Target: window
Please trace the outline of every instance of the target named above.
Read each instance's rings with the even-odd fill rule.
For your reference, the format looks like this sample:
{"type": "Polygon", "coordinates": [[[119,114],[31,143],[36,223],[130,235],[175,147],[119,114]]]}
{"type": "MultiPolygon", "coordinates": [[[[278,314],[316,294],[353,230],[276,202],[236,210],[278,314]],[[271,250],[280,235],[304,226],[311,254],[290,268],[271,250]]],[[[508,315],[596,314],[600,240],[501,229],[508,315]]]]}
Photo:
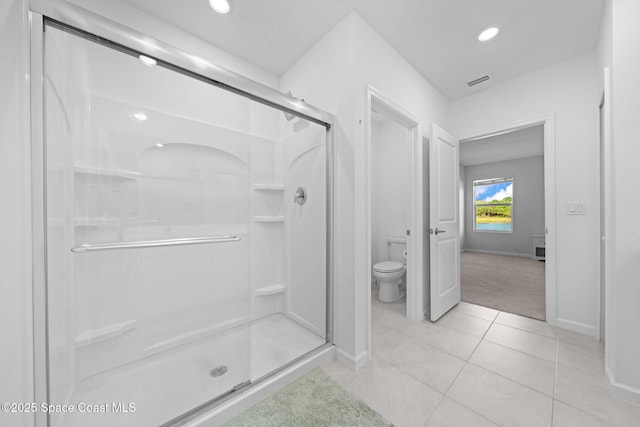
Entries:
{"type": "Polygon", "coordinates": [[[510,178],[499,178],[473,181],[474,207],[474,231],[479,232],[513,232],[512,218],[513,206],[513,177],[510,178]]]}

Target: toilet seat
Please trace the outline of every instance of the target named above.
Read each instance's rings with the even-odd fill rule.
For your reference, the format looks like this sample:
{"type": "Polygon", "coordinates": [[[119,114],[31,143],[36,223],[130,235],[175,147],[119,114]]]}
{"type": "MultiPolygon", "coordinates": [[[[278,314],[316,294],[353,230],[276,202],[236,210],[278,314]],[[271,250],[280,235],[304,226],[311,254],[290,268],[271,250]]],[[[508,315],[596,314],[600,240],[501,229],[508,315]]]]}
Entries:
{"type": "Polygon", "coordinates": [[[405,267],[403,263],[392,261],[383,261],[385,262],[376,263],[373,267],[373,271],[384,273],[387,273],[403,271],[405,267]]]}

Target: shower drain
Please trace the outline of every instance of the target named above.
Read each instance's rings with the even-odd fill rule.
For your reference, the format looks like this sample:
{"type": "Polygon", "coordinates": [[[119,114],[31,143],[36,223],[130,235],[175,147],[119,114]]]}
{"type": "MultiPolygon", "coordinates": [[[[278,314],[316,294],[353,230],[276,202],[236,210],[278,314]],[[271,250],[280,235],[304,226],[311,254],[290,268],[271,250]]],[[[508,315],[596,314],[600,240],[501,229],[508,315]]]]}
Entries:
{"type": "Polygon", "coordinates": [[[210,376],[213,377],[218,377],[224,375],[228,370],[227,366],[223,365],[216,367],[210,371],[210,376]]]}

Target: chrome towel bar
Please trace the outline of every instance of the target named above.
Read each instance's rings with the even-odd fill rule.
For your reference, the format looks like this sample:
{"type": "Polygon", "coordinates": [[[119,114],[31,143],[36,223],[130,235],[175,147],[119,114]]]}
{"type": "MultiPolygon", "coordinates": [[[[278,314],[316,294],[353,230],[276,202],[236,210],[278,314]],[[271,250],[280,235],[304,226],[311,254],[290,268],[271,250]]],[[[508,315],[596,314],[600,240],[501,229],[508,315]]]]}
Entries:
{"type": "Polygon", "coordinates": [[[207,237],[170,239],[162,240],[141,241],[127,242],[108,244],[85,244],[71,248],[71,252],[77,253],[81,253],[99,251],[125,249],[132,249],[158,247],[179,246],[220,243],[240,241],[242,238],[235,236],[211,236],[207,237]]]}

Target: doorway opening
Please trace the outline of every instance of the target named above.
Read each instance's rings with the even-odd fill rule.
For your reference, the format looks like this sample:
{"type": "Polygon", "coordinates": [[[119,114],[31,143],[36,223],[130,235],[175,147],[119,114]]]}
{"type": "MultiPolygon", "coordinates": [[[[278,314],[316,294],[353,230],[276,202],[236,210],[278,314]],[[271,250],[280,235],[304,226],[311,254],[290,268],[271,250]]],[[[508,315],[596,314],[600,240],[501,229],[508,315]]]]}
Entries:
{"type": "Polygon", "coordinates": [[[364,231],[366,244],[365,257],[359,269],[365,282],[370,284],[366,289],[367,340],[366,344],[367,354],[371,354],[371,336],[372,296],[377,304],[393,304],[402,315],[412,320],[422,320],[424,316],[424,239],[422,182],[423,151],[421,126],[416,118],[372,87],[368,88],[367,97],[365,149],[366,153],[365,182],[364,231]]]}
{"type": "Polygon", "coordinates": [[[460,165],[461,267],[461,300],[467,302],[544,321],[555,325],[555,230],[553,182],[553,117],[534,120],[462,140],[460,146],[460,165]]]}

